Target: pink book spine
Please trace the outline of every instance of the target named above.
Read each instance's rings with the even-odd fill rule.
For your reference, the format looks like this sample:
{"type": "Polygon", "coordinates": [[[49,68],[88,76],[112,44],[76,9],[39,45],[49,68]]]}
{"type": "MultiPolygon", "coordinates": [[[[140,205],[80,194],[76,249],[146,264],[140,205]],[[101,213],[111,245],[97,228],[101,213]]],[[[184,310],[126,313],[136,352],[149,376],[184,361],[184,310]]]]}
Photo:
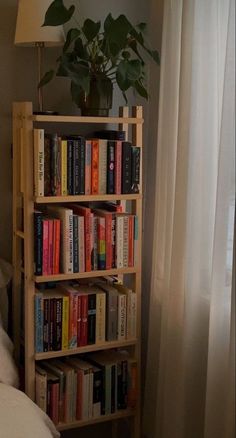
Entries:
{"type": "Polygon", "coordinates": [[[91,193],[91,142],[90,140],[86,140],[85,149],[85,195],[90,195],[91,193]]]}
{"type": "Polygon", "coordinates": [[[49,273],[49,221],[47,220],[43,220],[43,264],[42,274],[44,275],[48,275],[49,273]]]}
{"type": "Polygon", "coordinates": [[[122,171],[122,143],[121,141],[117,141],[116,143],[115,152],[115,193],[117,194],[121,194],[121,189],[122,171]]]}

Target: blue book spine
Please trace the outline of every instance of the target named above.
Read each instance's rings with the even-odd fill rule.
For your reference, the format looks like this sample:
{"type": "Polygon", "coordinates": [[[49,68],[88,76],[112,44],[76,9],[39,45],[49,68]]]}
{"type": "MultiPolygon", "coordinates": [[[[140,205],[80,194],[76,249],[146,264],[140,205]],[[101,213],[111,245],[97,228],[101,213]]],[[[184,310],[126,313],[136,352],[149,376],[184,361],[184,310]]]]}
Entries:
{"type": "Polygon", "coordinates": [[[35,347],[36,353],[40,353],[43,352],[43,295],[41,294],[36,294],[35,297],[35,347]]]}

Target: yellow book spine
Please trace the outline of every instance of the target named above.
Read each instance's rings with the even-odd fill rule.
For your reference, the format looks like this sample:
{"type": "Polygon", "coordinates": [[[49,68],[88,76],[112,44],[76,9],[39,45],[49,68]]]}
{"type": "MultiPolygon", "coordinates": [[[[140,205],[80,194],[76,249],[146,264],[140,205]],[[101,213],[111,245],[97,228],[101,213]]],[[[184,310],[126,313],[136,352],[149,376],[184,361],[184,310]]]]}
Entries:
{"type": "Polygon", "coordinates": [[[61,184],[62,196],[66,196],[68,195],[67,180],[67,140],[62,140],[61,143],[61,184]]]}
{"type": "Polygon", "coordinates": [[[63,303],[62,322],[62,350],[65,350],[69,348],[68,339],[69,320],[69,297],[65,297],[67,296],[63,297],[63,303]]]}

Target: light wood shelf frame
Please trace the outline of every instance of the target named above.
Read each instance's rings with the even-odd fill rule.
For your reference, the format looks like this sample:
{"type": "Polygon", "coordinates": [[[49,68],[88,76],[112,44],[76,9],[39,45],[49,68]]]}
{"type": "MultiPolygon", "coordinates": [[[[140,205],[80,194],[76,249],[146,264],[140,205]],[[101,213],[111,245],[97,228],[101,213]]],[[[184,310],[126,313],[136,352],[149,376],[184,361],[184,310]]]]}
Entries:
{"type": "MultiPolygon", "coordinates": [[[[76,421],[71,423],[58,425],[58,430],[62,430],[76,428],[107,421],[111,421],[114,426],[112,430],[116,431],[116,423],[119,419],[132,417],[132,438],[140,438],[140,386],[141,356],[140,352],[141,332],[141,258],[142,236],[142,177],[143,115],[142,106],[133,107],[131,118],[128,107],[120,107],[119,117],[93,117],[41,115],[33,115],[32,102],[15,102],[13,106],[13,265],[14,269],[13,278],[13,320],[14,340],[16,348],[16,357],[19,361],[20,349],[20,299],[21,277],[24,276],[24,315],[25,334],[24,338],[25,354],[25,392],[33,401],[35,397],[35,363],[40,360],[74,354],[79,354],[103,349],[116,348],[132,348],[138,364],[138,402],[135,410],[118,411],[114,414],[84,421],[76,421]],[[115,124],[126,133],[126,140],[130,139],[133,145],[141,147],[141,162],[140,169],[141,173],[140,194],[54,197],[34,197],[33,192],[33,129],[35,123],[43,123],[96,124],[115,124]],[[34,263],[33,256],[34,234],[33,225],[33,213],[38,204],[79,202],[90,201],[112,201],[119,201],[125,209],[127,200],[131,203],[132,212],[139,217],[138,223],[139,229],[138,252],[137,267],[131,268],[88,272],[76,274],[60,274],[56,276],[35,276],[33,268],[34,263]],[[57,281],[78,278],[90,278],[105,275],[117,275],[121,278],[128,274],[132,274],[133,287],[137,294],[138,307],[137,312],[137,339],[133,340],[107,342],[100,345],[91,345],[75,349],[56,352],[39,353],[35,354],[34,339],[34,304],[35,282],[40,283],[46,281],[57,281]],[[23,224],[20,212],[23,208],[23,224]],[[24,254],[24,265],[22,266],[23,252],[24,254]]],[[[114,431],[113,436],[117,435],[114,431]]]]}

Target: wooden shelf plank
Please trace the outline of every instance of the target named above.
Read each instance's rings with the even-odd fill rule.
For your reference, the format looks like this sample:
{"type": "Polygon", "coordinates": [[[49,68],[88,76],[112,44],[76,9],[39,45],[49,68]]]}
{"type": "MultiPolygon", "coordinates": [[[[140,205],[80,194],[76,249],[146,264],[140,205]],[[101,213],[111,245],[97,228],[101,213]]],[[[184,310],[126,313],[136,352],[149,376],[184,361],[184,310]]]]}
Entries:
{"type": "Polygon", "coordinates": [[[122,410],[110,415],[103,415],[99,417],[86,420],[82,420],[69,423],[62,423],[57,425],[57,430],[62,431],[68,429],[70,429],[82,427],[89,425],[105,422],[110,421],[119,420],[119,419],[131,417],[136,415],[136,411],[131,409],[126,409],[128,410],[122,410]]]}
{"type": "Polygon", "coordinates": [[[121,275],[139,273],[140,269],[136,267],[132,267],[128,268],[125,268],[106,270],[93,271],[80,273],[63,274],[53,275],[49,275],[34,276],[34,278],[33,278],[36,283],[40,283],[53,281],[57,281],[70,280],[84,278],[90,278],[102,276],[113,275],[121,275]]]}
{"type": "Polygon", "coordinates": [[[105,343],[88,345],[87,346],[64,350],[39,353],[35,353],[35,359],[39,361],[39,360],[43,360],[48,359],[64,356],[68,356],[73,355],[85,353],[96,351],[111,349],[116,348],[123,348],[128,347],[134,345],[136,345],[137,341],[137,339],[132,339],[134,340],[129,340],[106,342],[105,343]]]}
{"type": "Polygon", "coordinates": [[[104,195],[89,195],[67,196],[54,196],[40,197],[36,197],[34,198],[34,202],[38,204],[55,203],[66,203],[81,202],[108,201],[125,200],[129,201],[140,200],[142,196],[141,194],[116,194],[118,195],[113,194],[111,195],[108,194],[104,195]]]}
{"type": "Polygon", "coordinates": [[[33,122],[37,122],[62,123],[84,123],[89,124],[87,123],[98,124],[142,124],[144,120],[141,118],[130,117],[126,118],[118,117],[94,117],[59,115],[33,115],[31,119],[33,122]]]}

